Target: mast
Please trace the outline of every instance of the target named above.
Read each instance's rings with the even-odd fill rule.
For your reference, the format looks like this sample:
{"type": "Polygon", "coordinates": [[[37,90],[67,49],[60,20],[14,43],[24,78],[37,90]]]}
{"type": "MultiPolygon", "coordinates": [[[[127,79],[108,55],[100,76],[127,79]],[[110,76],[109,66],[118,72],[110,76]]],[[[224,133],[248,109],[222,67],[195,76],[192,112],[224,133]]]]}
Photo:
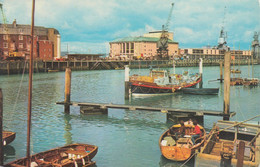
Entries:
{"type": "Polygon", "coordinates": [[[30,167],[31,160],[30,159],[30,145],[31,127],[31,118],[32,98],[32,83],[33,65],[33,54],[34,34],[34,18],[35,4],[35,0],[32,0],[32,11],[31,28],[31,41],[30,58],[29,76],[29,82],[28,99],[28,114],[27,131],[27,167],[30,167]]]}

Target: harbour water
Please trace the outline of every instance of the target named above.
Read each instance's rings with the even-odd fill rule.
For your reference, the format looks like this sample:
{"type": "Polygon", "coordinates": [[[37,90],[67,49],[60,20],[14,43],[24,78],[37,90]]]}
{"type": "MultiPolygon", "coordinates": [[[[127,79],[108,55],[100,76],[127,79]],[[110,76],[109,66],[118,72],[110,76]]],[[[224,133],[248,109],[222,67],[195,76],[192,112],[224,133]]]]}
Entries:
{"type": "MultiPolygon", "coordinates": [[[[161,155],[158,143],[159,137],[173,123],[169,121],[167,123],[165,113],[161,113],[142,111],[133,111],[113,109],[109,109],[108,115],[82,115],[79,111],[79,107],[71,107],[71,114],[65,114],[63,106],[56,105],[55,102],[64,100],[64,88],[65,72],[59,72],[55,73],[38,73],[33,75],[32,125],[31,150],[35,153],[71,143],[87,143],[97,145],[99,149],[97,154],[93,160],[97,162],[95,166],[102,167],[154,167],[158,166],[162,167],[179,166],[183,163],[172,162],[165,159],[161,155]]],[[[171,95],[154,97],[136,98],[124,99],[124,70],[91,71],[73,71],[72,76],[71,101],[108,103],[141,105],[159,107],[168,107],[186,109],[192,109],[223,110],[223,85],[217,81],[208,81],[219,79],[219,67],[203,67],[203,87],[220,87],[219,95],[190,95],[179,93],[171,95]]],[[[28,75],[26,73],[22,81],[22,75],[0,76],[0,87],[2,88],[4,99],[4,129],[16,132],[16,138],[9,146],[5,147],[5,163],[26,156],[27,108],[28,75]]],[[[251,88],[242,86],[231,87],[230,98],[230,110],[238,113],[230,120],[237,121],[242,121],[259,114],[260,86],[251,88]]],[[[204,124],[208,132],[214,123],[222,117],[205,116],[204,124]]],[[[176,68],[176,73],[187,71],[194,73],[199,71],[197,67],[181,68],[176,68]]],[[[242,76],[247,78],[252,69],[247,66],[241,66],[242,76]]],[[[149,74],[149,69],[133,69],[130,74],[149,74]]],[[[254,65],[254,77],[260,78],[260,65],[254,65]]],[[[253,124],[260,122],[260,118],[253,120],[253,124]]],[[[193,162],[190,162],[183,166],[193,166],[193,162]]]]}

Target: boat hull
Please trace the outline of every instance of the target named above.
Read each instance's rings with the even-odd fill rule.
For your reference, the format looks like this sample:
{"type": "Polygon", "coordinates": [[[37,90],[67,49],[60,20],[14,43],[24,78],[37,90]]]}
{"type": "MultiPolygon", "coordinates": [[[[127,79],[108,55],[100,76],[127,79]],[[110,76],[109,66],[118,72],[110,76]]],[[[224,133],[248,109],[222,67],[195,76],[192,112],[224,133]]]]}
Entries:
{"type": "MultiPolygon", "coordinates": [[[[203,135],[200,137],[201,139],[199,142],[194,145],[191,141],[190,135],[193,131],[195,126],[187,124],[185,126],[185,136],[175,140],[173,136],[169,136],[169,133],[170,129],[166,130],[161,136],[159,140],[159,144],[162,155],[166,158],[173,161],[185,161],[192,157],[196,150],[199,150],[202,145],[204,144],[206,133],[205,129],[201,126],[199,126],[201,130],[203,135]]],[[[180,127],[180,124],[176,125],[174,125],[170,128],[177,132],[180,127]]]]}
{"type": "Polygon", "coordinates": [[[15,138],[16,137],[16,133],[14,132],[8,131],[4,131],[2,132],[3,134],[3,145],[7,145],[11,143],[15,138]]]}
{"type": "Polygon", "coordinates": [[[219,88],[183,88],[182,90],[184,94],[190,94],[205,95],[213,95],[218,94],[219,90],[219,88]]]}
{"type": "Polygon", "coordinates": [[[196,87],[196,86],[200,81],[201,83],[201,78],[200,78],[196,80],[198,81],[182,86],[174,85],[161,86],[154,84],[142,82],[130,82],[130,84],[131,94],[134,96],[147,96],[164,95],[168,95],[176,92],[180,92],[182,88],[192,88],[196,87]]]}
{"type": "MultiPolygon", "coordinates": [[[[76,166],[80,167],[81,166],[89,166],[95,164],[95,162],[91,161],[92,159],[96,154],[98,150],[98,147],[93,145],[83,144],[71,144],[66,146],[60,147],[43,152],[35,154],[31,156],[31,166],[35,165],[40,166],[50,166],[69,167],[76,166]]],[[[12,167],[19,166],[21,167],[26,166],[27,158],[25,157],[6,164],[5,167],[12,167]]]]}

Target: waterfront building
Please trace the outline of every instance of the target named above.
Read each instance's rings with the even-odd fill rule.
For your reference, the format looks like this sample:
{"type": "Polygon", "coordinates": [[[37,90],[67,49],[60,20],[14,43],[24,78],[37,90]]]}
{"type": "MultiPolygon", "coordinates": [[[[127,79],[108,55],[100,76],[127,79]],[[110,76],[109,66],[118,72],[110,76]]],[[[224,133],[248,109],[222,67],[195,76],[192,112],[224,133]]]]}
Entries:
{"type": "MultiPolygon", "coordinates": [[[[22,57],[28,60],[30,53],[31,39],[30,34],[31,36],[31,26],[27,25],[17,24],[15,19],[12,24],[0,24],[0,61],[12,55],[15,56],[22,57]]],[[[34,26],[34,53],[33,57],[37,60],[52,60],[60,57],[60,35],[57,29],[51,28],[47,28],[39,26],[34,26]]]]}
{"type": "MultiPolygon", "coordinates": [[[[110,58],[115,59],[157,59],[157,42],[159,41],[162,31],[153,31],[155,32],[150,32],[147,34],[142,35],[144,36],[134,37],[128,37],[117,39],[109,43],[110,45],[110,58]]],[[[174,57],[174,56],[178,55],[178,50],[179,44],[173,40],[173,34],[172,32],[168,32],[169,36],[168,43],[168,53],[170,57],[174,57]]]]}
{"type": "MultiPolygon", "coordinates": [[[[224,50],[215,48],[207,47],[205,48],[194,48],[180,49],[180,57],[194,59],[199,59],[199,58],[215,60],[218,59],[223,59],[224,61],[224,50]]],[[[238,59],[250,59],[252,54],[250,50],[230,50],[231,54],[231,57],[233,60],[238,59]]]]}

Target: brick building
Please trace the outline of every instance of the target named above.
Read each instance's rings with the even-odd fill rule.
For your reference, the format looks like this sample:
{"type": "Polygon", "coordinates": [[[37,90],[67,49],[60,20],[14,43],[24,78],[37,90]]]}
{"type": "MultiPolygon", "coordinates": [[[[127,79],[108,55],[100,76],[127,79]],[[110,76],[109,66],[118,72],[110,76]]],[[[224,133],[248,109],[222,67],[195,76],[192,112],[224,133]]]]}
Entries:
{"type": "MultiPolygon", "coordinates": [[[[0,60],[3,60],[15,53],[15,56],[24,57],[22,58],[28,59],[30,54],[31,40],[31,25],[21,25],[16,23],[15,19],[12,24],[0,24],[0,60]]],[[[37,26],[35,26],[34,31],[34,53],[33,57],[37,60],[51,60],[56,57],[60,57],[60,34],[56,29],[52,28],[48,28],[37,26]]]]}

